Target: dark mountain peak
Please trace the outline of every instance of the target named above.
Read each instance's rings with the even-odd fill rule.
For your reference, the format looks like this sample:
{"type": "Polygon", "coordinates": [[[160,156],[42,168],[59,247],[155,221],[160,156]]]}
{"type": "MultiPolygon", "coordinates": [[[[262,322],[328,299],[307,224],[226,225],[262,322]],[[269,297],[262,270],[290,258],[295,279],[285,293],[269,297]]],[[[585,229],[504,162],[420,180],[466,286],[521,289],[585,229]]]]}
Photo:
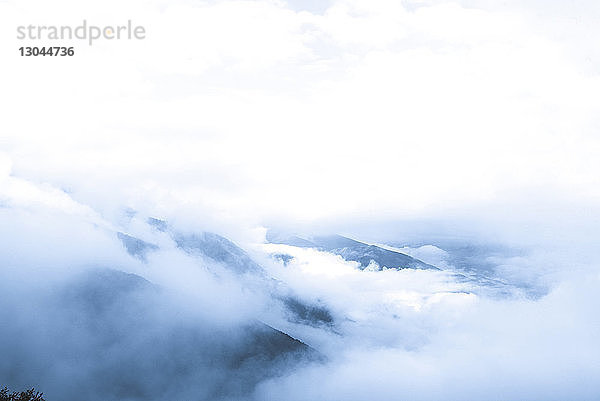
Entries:
{"type": "Polygon", "coordinates": [[[312,238],[312,242],[318,245],[319,248],[329,251],[334,249],[361,246],[366,244],[340,235],[329,235],[327,236],[317,236],[312,238]]]}
{"type": "Polygon", "coordinates": [[[266,241],[270,243],[277,244],[284,244],[299,247],[306,248],[310,248],[317,247],[315,243],[307,239],[296,236],[298,235],[287,234],[270,229],[266,234],[266,241]]]}
{"type": "Polygon", "coordinates": [[[238,274],[249,273],[261,273],[263,268],[253,261],[245,251],[226,238],[214,233],[206,232],[188,234],[174,233],[172,236],[178,247],[182,249],[187,253],[192,255],[197,254],[201,254],[217,262],[221,263],[231,270],[238,274]]]}
{"type": "Polygon", "coordinates": [[[157,218],[151,217],[147,218],[147,223],[151,226],[158,230],[158,231],[165,232],[169,229],[168,223],[165,221],[157,218]]]}
{"type": "MultiPolygon", "coordinates": [[[[168,233],[175,242],[178,247],[188,254],[194,256],[205,256],[219,263],[221,263],[228,269],[238,274],[251,273],[263,273],[262,267],[255,263],[244,250],[228,239],[220,235],[210,232],[203,231],[187,233],[178,231],[171,226],[167,221],[153,217],[149,217],[146,222],[158,231],[168,233]]],[[[134,248],[136,244],[130,244],[134,248]]]]}
{"type": "Polygon", "coordinates": [[[374,262],[381,268],[386,267],[386,268],[401,269],[407,268],[418,269],[432,269],[439,270],[434,266],[430,265],[403,253],[378,246],[369,244],[340,235],[313,236],[308,239],[302,238],[295,235],[286,236],[279,234],[267,235],[267,240],[272,243],[289,245],[306,248],[313,248],[338,255],[348,261],[352,261],[359,262],[362,270],[374,262]]]}
{"type": "Polygon", "coordinates": [[[146,257],[148,253],[159,248],[157,245],[144,241],[140,239],[121,232],[117,232],[117,236],[121,241],[123,245],[129,254],[133,256],[138,258],[143,261],[146,261],[146,257]]]}

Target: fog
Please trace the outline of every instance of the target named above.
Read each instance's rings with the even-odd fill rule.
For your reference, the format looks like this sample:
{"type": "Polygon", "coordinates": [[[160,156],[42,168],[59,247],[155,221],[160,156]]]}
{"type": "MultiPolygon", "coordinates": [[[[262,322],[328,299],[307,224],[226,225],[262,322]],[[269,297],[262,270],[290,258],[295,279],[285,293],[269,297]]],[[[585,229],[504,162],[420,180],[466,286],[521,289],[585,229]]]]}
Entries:
{"type": "MultiPolygon", "coordinates": [[[[256,286],[265,280],[260,276],[243,278],[205,256],[187,254],[163,233],[146,224],[145,239],[156,241],[146,258],[130,252],[116,227],[62,193],[63,202],[52,203],[58,192],[35,186],[18,179],[5,177],[4,205],[0,210],[2,221],[1,317],[2,321],[0,376],[4,384],[17,388],[33,386],[42,390],[49,399],[196,399],[218,399],[249,394],[260,379],[280,373],[288,365],[297,366],[302,362],[318,359],[315,351],[261,322],[263,311],[272,300],[268,292],[259,293],[256,286]],[[10,189],[30,188],[38,201],[34,203],[22,202],[10,189]]],[[[129,215],[130,229],[142,226],[129,215]]],[[[261,289],[270,289],[267,282],[261,289]]]]}
{"type": "MultiPolygon", "coordinates": [[[[315,273],[308,264],[305,268],[308,278],[301,279],[307,291],[317,291],[346,313],[353,323],[344,326],[343,346],[333,341],[322,348],[334,350],[332,360],[324,366],[300,370],[283,379],[270,381],[260,386],[257,400],[284,397],[289,399],[358,400],[374,397],[380,399],[454,400],[495,398],[528,400],[593,399],[598,395],[599,351],[596,340],[600,326],[595,312],[599,302],[597,292],[599,277],[595,262],[589,262],[593,268],[582,274],[569,264],[561,265],[565,269],[572,269],[569,275],[564,274],[559,282],[553,282],[543,296],[517,291],[511,296],[499,298],[489,293],[473,294],[473,286],[454,282],[436,272],[387,271],[382,278],[380,272],[365,272],[347,271],[329,280],[323,279],[328,273],[315,273]]],[[[521,257],[517,266],[503,266],[500,275],[509,267],[530,268],[545,266],[538,258],[521,257]]]]}
{"type": "MultiPolygon", "coordinates": [[[[188,253],[172,232],[190,230],[190,225],[179,228],[173,223],[149,224],[147,217],[128,209],[112,223],[57,189],[37,185],[14,176],[4,176],[2,210],[2,360],[0,371],[3,382],[15,387],[37,386],[51,399],[272,399],[414,399],[419,400],[496,398],[527,400],[593,399],[597,398],[600,352],[597,342],[600,329],[596,248],[585,250],[590,238],[581,238],[581,246],[569,250],[558,241],[547,248],[548,238],[515,248],[512,244],[481,239],[468,241],[457,232],[454,241],[435,239],[426,245],[410,243],[399,229],[397,243],[380,246],[414,256],[443,270],[358,269],[358,264],[317,249],[267,243],[261,241],[241,243],[261,270],[237,271],[238,262],[218,263],[207,249],[188,253]],[[291,294],[303,304],[325,308],[332,319],[321,323],[296,317],[281,298],[291,294]],[[311,347],[297,350],[267,338],[281,331],[311,347]],[[136,248],[123,240],[124,234],[139,241],[136,248]],[[290,255],[286,262],[273,255],[290,255]]],[[[561,232],[573,244],[576,232],[561,232]]]]}
{"type": "Polygon", "coordinates": [[[455,1],[334,0],[321,2],[288,0],[142,1],[0,0],[0,47],[4,55],[0,80],[0,383],[16,390],[34,386],[50,400],[560,400],[597,400],[600,396],[600,257],[599,159],[600,51],[594,40],[600,33],[597,2],[459,0],[455,1]],[[12,57],[20,46],[41,44],[16,40],[16,25],[78,25],[84,20],[100,26],[131,21],[144,27],[148,37],[139,41],[60,42],[75,48],[74,58],[12,57]],[[382,252],[400,252],[432,268],[386,266],[374,260],[363,265],[338,249],[302,245],[335,233],[382,252]],[[283,233],[294,241],[269,242],[268,232],[283,233]]]}

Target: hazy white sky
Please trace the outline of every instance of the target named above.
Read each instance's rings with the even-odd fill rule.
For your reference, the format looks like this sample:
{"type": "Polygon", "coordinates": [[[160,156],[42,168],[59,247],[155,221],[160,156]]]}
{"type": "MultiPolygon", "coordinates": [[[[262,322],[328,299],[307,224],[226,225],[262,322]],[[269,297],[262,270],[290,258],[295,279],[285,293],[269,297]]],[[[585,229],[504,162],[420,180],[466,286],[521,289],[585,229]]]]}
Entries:
{"type": "Polygon", "coordinates": [[[599,66],[598,25],[593,23],[599,7],[595,2],[525,2],[349,0],[320,2],[282,1],[22,1],[0,1],[2,68],[0,106],[3,111],[0,127],[3,165],[12,165],[12,174],[38,182],[46,182],[70,192],[76,200],[108,213],[125,206],[167,216],[174,210],[199,209],[221,218],[259,222],[270,220],[312,221],[326,217],[415,217],[481,208],[496,203],[495,210],[504,214],[503,200],[511,200],[515,210],[534,199],[570,205],[593,203],[600,196],[599,66]],[[91,46],[75,41],[75,58],[19,57],[17,47],[42,43],[16,40],[17,25],[78,25],[84,19],[95,25],[118,25],[130,20],[147,28],[145,41],[98,42],[91,46]]]}

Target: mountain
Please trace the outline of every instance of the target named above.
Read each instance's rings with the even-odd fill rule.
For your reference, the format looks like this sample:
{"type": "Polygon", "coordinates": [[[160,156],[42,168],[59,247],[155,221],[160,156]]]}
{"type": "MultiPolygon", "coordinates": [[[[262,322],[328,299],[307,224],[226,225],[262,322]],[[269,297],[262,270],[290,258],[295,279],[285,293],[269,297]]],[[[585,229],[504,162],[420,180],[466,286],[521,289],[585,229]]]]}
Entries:
{"type": "Polygon", "coordinates": [[[143,261],[146,261],[147,254],[150,252],[158,249],[157,245],[147,242],[135,237],[125,234],[121,232],[117,232],[117,236],[121,241],[127,252],[131,255],[138,258],[143,261]]]}
{"type": "MultiPolygon", "coordinates": [[[[405,254],[355,240],[340,235],[316,236],[309,239],[303,238],[296,236],[286,236],[271,232],[267,232],[267,241],[271,243],[288,245],[305,248],[312,248],[338,255],[348,261],[354,261],[359,263],[361,269],[365,269],[373,262],[377,264],[379,268],[402,269],[408,268],[415,269],[425,269],[440,270],[436,267],[428,264],[405,254]]],[[[284,259],[280,255],[279,259],[284,259]]]]}
{"type": "Polygon", "coordinates": [[[248,256],[246,252],[229,240],[219,235],[207,232],[187,234],[174,233],[173,238],[179,248],[192,255],[197,254],[202,254],[217,262],[221,263],[229,269],[239,274],[252,273],[256,274],[263,273],[263,268],[256,263],[248,256]]]}
{"type": "MultiPolygon", "coordinates": [[[[270,293],[272,297],[280,302],[289,321],[296,323],[308,325],[315,327],[334,327],[334,318],[332,314],[325,306],[304,301],[292,292],[285,283],[269,278],[264,268],[252,260],[245,251],[227,238],[211,232],[183,233],[172,228],[166,221],[151,217],[146,221],[155,229],[169,234],[179,248],[191,256],[203,256],[221,264],[227,269],[239,275],[252,274],[257,280],[251,280],[245,283],[252,286],[254,290],[264,293],[270,293]]],[[[144,241],[138,240],[135,244],[140,247],[144,241]]]]}
{"type": "Polygon", "coordinates": [[[226,238],[217,234],[209,232],[185,233],[180,232],[170,227],[166,221],[151,217],[147,219],[147,223],[159,231],[168,233],[175,242],[178,247],[191,256],[204,256],[209,258],[216,262],[223,264],[223,266],[237,274],[253,273],[254,274],[264,274],[263,268],[252,260],[244,250],[226,238]]]}
{"type": "Polygon", "coordinates": [[[255,319],[226,322],[219,316],[208,313],[200,319],[179,308],[169,292],[139,276],[116,270],[96,268],[80,272],[31,299],[31,305],[37,313],[24,315],[1,302],[3,316],[19,323],[4,329],[5,342],[0,345],[1,358],[0,373],[10,372],[12,383],[38,383],[53,400],[169,400],[186,399],[207,400],[236,398],[251,393],[256,383],[283,373],[303,363],[320,361],[323,357],[305,343],[255,319]]]}

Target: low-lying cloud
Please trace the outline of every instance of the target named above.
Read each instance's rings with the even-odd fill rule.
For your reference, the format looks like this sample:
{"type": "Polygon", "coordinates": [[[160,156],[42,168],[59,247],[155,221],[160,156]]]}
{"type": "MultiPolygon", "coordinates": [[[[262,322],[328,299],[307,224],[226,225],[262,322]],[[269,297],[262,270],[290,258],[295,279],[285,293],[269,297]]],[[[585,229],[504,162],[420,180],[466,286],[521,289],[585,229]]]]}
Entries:
{"type": "MultiPolygon", "coordinates": [[[[0,1],[0,25],[13,29],[21,21],[39,19],[39,24],[65,23],[126,13],[148,29],[148,38],[107,47],[103,40],[84,48],[71,60],[8,58],[3,61],[0,132],[0,386],[40,388],[50,400],[166,400],[190,399],[271,400],[483,400],[596,400],[600,396],[599,269],[598,93],[599,47],[588,38],[598,37],[597,3],[458,1],[415,2],[344,0],[321,2],[276,1],[140,2],[105,1],[100,3],[21,1],[0,1]],[[311,234],[341,234],[413,256],[442,270],[365,268],[323,250],[265,243],[268,227],[311,234]],[[261,269],[234,266],[248,255],[261,269]],[[148,223],[148,218],[164,219],[166,230],[148,223]],[[221,250],[236,246],[234,256],[219,257],[221,250]],[[196,252],[199,245],[215,248],[196,252]]],[[[11,34],[0,38],[3,50],[21,47],[11,34]]]]}

